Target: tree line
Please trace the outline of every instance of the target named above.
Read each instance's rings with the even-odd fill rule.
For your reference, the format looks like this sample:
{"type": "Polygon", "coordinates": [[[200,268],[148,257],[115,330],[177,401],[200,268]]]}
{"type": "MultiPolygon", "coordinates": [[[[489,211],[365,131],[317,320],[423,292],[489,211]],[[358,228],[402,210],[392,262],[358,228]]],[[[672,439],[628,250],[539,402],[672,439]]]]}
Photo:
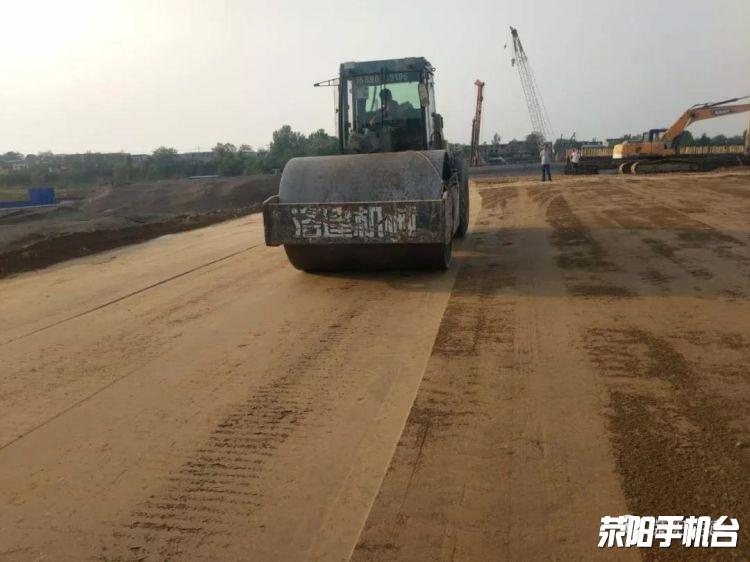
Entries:
{"type": "Polygon", "coordinates": [[[338,140],[321,129],[308,135],[295,131],[287,124],[273,132],[271,144],[267,148],[254,149],[245,143],[238,147],[230,143],[219,143],[213,148],[208,158],[201,153],[180,154],[176,149],[162,146],[156,149],[149,155],[134,155],[122,152],[114,153],[55,154],[48,152],[26,155],[11,151],[0,156],[0,186],[29,186],[52,185],[62,187],[79,187],[104,184],[120,185],[145,180],[154,180],[206,175],[237,176],[279,172],[290,158],[301,156],[318,156],[338,153],[338,140]]]}
{"type": "MultiPolygon", "coordinates": [[[[721,134],[710,136],[705,133],[695,138],[690,131],[684,131],[678,141],[680,146],[713,146],[744,145],[746,130],[742,135],[728,136],[721,134]]],[[[536,133],[530,133],[522,140],[513,139],[502,146],[502,154],[512,159],[534,158],[538,157],[538,138],[536,133]]],[[[579,148],[586,144],[594,142],[561,137],[552,142],[553,150],[556,154],[561,154],[570,149],[579,148]]],[[[615,140],[618,142],[629,141],[636,142],[644,141],[642,135],[633,135],[627,134],[615,140]]],[[[501,137],[496,132],[489,144],[494,145],[501,145],[501,137]]]]}
{"type": "MultiPolygon", "coordinates": [[[[338,153],[338,140],[321,129],[308,135],[295,131],[287,124],[273,132],[269,147],[254,150],[247,144],[218,143],[212,150],[209,158],[180,154],[173,148],[161,146],[148,155],[133,155],[126,153],[99,153],[89,152],[82,154],[58,155],[48,152],[26,155],[12,151],[0,156],[0,186],[31,186],[52,185],[60,187],[79,187],[104,184],[119,185],[140,181],[207,175],[236,176],[279,172],[292,157],[329,155],[338,153]]],[[[502,146],[502,156],[511,161],[535,160],[538,156],[537,139],[533,132],[521,140],[514,139],[502,146]]],[[[728,136],[720,134],[712,137],[705,134],[695,137],[686,130],[680,138],[680,146],[718,146],[744,143],[744,135],[728,136]]],[[[552,145],[558,155],[571,148],[580,148],[585,142],[572,139],[557,138],[552,145]]],[[[641,141],[641,135],[624,135],[621,140],[641,141]]],[[[492,140],[492,145],[500,145],[501,138],[496,132],[492,140]]],[[[468,147],[464,147],[464,154],[468,154],[468,147]]]]}

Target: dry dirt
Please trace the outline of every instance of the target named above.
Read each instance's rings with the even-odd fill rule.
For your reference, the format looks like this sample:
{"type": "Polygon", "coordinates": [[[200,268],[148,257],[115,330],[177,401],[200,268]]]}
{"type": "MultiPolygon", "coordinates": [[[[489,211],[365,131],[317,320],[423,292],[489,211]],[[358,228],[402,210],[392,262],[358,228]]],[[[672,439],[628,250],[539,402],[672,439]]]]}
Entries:
{"type": "Polygon", "coordinates": [[[502,560],[750,557],[750,228],[750,173],[718,173],[659,177],[582,176],[543,184],[532,181],[474,183],[472,235],[457,247],[453,270],[445,273],[307,275],[291,269],[280,249],[264,247],[258,215],[83,258],[0,281],[0,558],[4,560],[502,560]],[[720,552],[682,549],[596,550],[600,517],[628,513],[643,515],[729,515],[741,521],[739,549],[720,552]]]}
{"type": "Polygon", "coordinates": [[[87,195],[78,199],[63,200],[59,205],[9,209],[0,212],[0,278],[20,272],[41,268],[66,260],[96,253],[106,250],[155,238],[162,235],[194,229],[259,211],[263,200],[277,193],[280,176],[260,175],[247,177],[223,178],[179,179],[141,182],[122,186],[106,186],[76,191],[87,195]]]}

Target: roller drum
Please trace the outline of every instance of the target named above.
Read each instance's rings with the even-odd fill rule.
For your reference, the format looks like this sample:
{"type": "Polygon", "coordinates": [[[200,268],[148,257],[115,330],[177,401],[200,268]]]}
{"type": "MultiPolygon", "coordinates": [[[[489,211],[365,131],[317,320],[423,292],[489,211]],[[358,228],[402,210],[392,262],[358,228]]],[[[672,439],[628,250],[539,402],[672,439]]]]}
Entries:
{"type": "MultiPolygon", "coordinates": [[[[280,204],[378,202],[438,200],[442,197],[445,185],[451,174],[449,159],[445,150],[294,158],[287,163],[280,182],[279,199],[280,204]]],[[[296,268],[307,271],[430,269],[447,269],[451,260],[451,244],[390,244],[283,244],[290,261],[296,268]]]]}

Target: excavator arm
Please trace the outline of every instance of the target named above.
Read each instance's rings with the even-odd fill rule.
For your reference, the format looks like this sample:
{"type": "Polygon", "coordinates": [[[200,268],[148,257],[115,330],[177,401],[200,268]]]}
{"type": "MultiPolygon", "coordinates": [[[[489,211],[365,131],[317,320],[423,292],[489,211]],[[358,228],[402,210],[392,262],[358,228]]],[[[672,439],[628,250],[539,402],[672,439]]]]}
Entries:
{"type": "Polygon", "coordinates": [[[739,113],[750,111],[750,103],[731,105],[722,105],[727,103],[737,101],[742,98],[737,98],[721,102],[703,105],[691,108],[686,111],[667,129],[662,138],[665,141],[673,141],[691,124],[698,121],[739,113]]]}
{"type": "MultiPolygon", "coordinates": [[[[712,149],[728,149],[732,147],[704,147],[706,152],[682,152],[680,148],[680,137],[689,125],[695,122],[737,113],[750,112],[750,103],[734,103],[750,97],[734,98],[715,103],[695,105],[686,111],[667,129],[653,129],[649,132],[648,141],[640,142],[627,141],[615,145],[612,150],[612,161],[621,161],[619,168],[620,172],[629,174],[644,173],[653,173],[659,171],[694,171],[712,169],[721,163],[727,164],[727,158],[722,159],[719,155],[737,155],[741,153],[736,150],[722,152],[712,149]]],[[[750,153],[750,135],[747,135],[744,148],[745,158],[732,158],[732,166],[745,161],[750,153]]]]}

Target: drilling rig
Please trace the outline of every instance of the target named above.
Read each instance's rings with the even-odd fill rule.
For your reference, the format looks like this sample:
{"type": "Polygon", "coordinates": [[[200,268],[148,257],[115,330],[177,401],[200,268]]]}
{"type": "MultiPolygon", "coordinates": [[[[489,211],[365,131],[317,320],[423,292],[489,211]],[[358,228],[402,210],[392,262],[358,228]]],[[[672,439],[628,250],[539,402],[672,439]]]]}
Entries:
{"type": "Polygon", "coordinates": [[[510,30],[513,43],[514,55],[512,59],[512,65],[517,67],[519,74],[531,121],[533,130],[540,148],[544,143],[553,139],[554,135],[538,86],[526,54],[524,50],[516,29],[511,26],[510,30]]]}
{"type": "Polygon", "coordinates": [[[484,162],[479,149],[479,141],[481,126],[483,95],[483,90],[485,83],[478,79],[475,82],[477,89],[475,116],[472,122],[471,149],[470,156],[470,166],[479,166],[485,163],[484,162]]]}

